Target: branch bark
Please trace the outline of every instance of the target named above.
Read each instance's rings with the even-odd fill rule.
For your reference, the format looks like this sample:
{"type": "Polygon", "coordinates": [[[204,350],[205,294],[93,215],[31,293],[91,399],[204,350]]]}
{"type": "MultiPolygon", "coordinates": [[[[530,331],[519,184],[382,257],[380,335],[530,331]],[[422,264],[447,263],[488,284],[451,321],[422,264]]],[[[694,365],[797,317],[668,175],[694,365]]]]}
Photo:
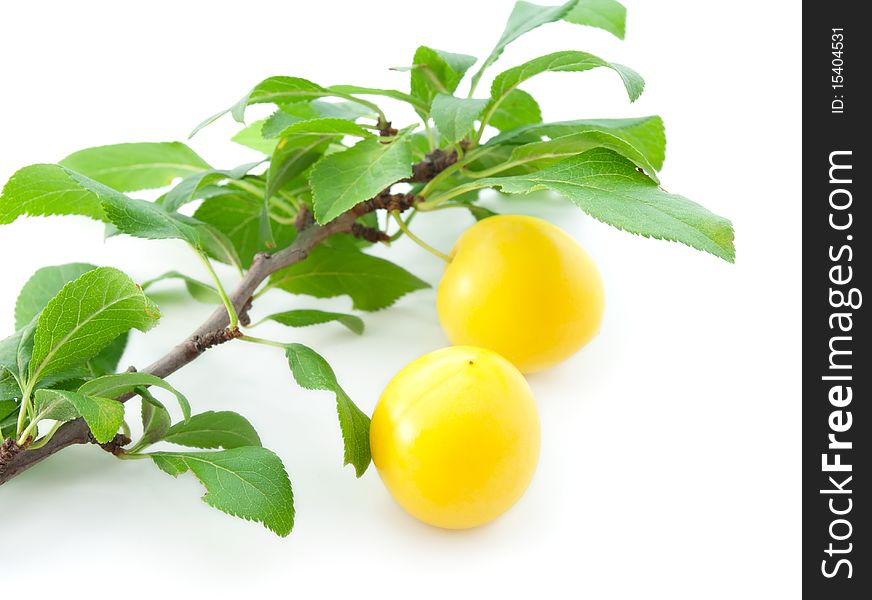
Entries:
{"type": "MultiPolygon", "coordinates": [[[[301,231],[293,244],[273,255],[258,254],[242,280],[229,296],[238,313],[242,313],[249,303],[255,290],[274,272],[304,260],[312,249],[333,233],[350,232],[356,220],[365,210],[357,207],[325,225],[311,224],[301,231]]],[[[227,332],[229,321],[227,313],[223,307],[219,307],[188,337],[142,371],[161,377],[166,377],[193,361],[208,348],[233,338],[232,332],[227,332]]],[[[62,425],[49,442],[39,448],[16,453],[7,464],[0,464],[0,485],[70,445],[91,443],[90,430],[81,418],[62,425]]],[[[119,399],[125,402],[131,395],[119,399]]]]}
{"type": "MultiPolygon", "coordinates": [[[[360,204],[322,227],[314,223],[307,211],[300,211],[297,224],[300,233],[292,245],[272,255],[258,254],[242,280],[229,296],[238,314],[243,315],[249,307],[254,292],[272,273],[306,259],[311,250],[329,236],[343,231],[376,241],[375,234],[355,226],[357,218],[366,213],[381,209],[392,211],[403,211],[414,206],[418,198],[411,194],[391,194],[390,187],[373,198],[360,204]]],[[[229,318],[223,306],[218,308],[188,337],[142,371],[164,378],[190,363],[209,348],[239,336],[236,332],[228,332],[229,318]]],[[[81,418],[62,425],[49,442],[40,448],[17,451],[10,459],[0,456],[0,485],[69,446],[93,442],[88,426],[81,418]]],[[[446,153],[441,150],[433,150],[421,161],[413,165],[413,176],[406,182],[428,182],[458,159],[456,152],[446,153]]],[[[118,399],[123,402],[135,395],[131,394],[118,399]]]]}

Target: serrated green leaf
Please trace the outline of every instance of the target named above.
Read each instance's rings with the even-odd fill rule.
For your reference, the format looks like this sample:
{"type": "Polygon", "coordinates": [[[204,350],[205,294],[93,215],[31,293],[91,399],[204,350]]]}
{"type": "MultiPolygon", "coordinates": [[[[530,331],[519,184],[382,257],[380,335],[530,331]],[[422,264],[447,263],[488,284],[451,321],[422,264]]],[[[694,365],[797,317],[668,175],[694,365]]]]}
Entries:
{"type": "Polygon", "coordinates": [[[61,421],[67,421],[81,416],[88,425],[95,439],[102,444],[111,440],[116,434],[122,423],[124,415],[124,407],[120,402],[102,397],[94,397],[70,391],[51,389],[40,389],[35,392],[34,410],[36,414],[35,420],[51,419],[61,421]]]}
{"type": "Polygon", "coordinates": [[[186,421],[191,418],[191,409],[190,404],[186,397],[162,378],[143,372],[126,372],[124,373],[110,374],[87,381],[78,389],[78,393],[93,396],[97,396],[114,399],[135,391],[137,388],[150,386],[160,388],[170,392],[176,397],[180,406],[183,416],[186,421]]]}
{"type": "Polygon", "coordinates": [[[324,298],[347,295],[352,298],[354,309],[373,311],[389,306],[402,296],[413,291],[429,287],[427,283],[391,262],[364,253],[353,247],[334,247],[321,245],[312,250],[307,259],[277,272],[271,277],[270,285],[292,293],[324,298]]]}
{"type": "Polygon", "coordinates": [[[170,475],[176,476],[190,470],[205,487],[208,493],[202,499],[209,505],[231,515],[259,522],[282,537],[289,534],[293,527],[294,518],[293,497],[291,485],[281,460],[269,450],[259,447],[244,447],[216,452],[182,453],[172,452],[160,452],[149,454],[157,466],[170,475]]]}
{"type": "Polygon", "coordinates": [[[453,94],[467,70],[476,62],[476,58],[471,56],[447,52],[430,48],[426,46],[419,46],[416,51],[413,60],[414,64],[411,70],[411,81],[410,86],[412,95],[423,100],[428,107],[437,93],[453,94]]]}
{"type": "Polygon", "coordinates": [[[15,305],[15,330],[20,329],[32,321],[45,307],[52,298],[68,283],[76,279],[83,274],[96,268],[96,266],[82,263],[70,263],[62,265],[45,267],[38,270],[34,273],[21,289],[15,305]]]}
{"type": "Polygon", "coordinates": [[[344,465],[353,464],[357,477],[362,476],[371,461],[371,455],[369,443],[369,433],[370,419],[353,402],[339,384],[332,369],[325,359],[312,349],[301,344],[291,344],[286,347],[286,353],[291,371],[298,385],[306,389],[327,391],[335,393],[337,409],[344,445],[344,465]]]}
{"type": "Polygon", "coordinates": [[[518,139],[525,140],[531,137],[537,141],[543,136],[555,138],[586,131],[600,131],[620,138],[641,152],[649,163],[658,171],[662,168],[665,157],[666,138],[662,119],[658,116],[648,116],[639,118],[578,120],[535,124],[502,133],[488,141],[487,146],[509,143],[515,143],[518,139]]]}
{"type": "Polygon", "coordinates": [[[611,33],[620,39],[624,39],[626,23],[626,7],[614,0],[579,0],[574,8],[563,17],[565,21],[576,24],[596,27],[611,33]]]}
{"type": "Polygon", "coordinates": [[[232,141],[267,155],[271,155],[273,152],[277,143],[276,139],[267,139],[263,136],[262,131],[266,120],[262,119],[254,122],[242,129],[231,138],[232,141]]]}
{"type": "Polygon", "coordinates": [[[208,449],[222,448],[227,449],[249,446],[261,446],[260,438],[249,421],[237,413],[230,411],[209,411],[192,416],[188,421],[173,425],[164,435],[163,440],[172,443],[184,446],[208,449]]]}
{"type": "Polygon", "coordinates": [[[434,97],[431,109],[431,114],[440,134],[440,141],[444,144],[452,144],[460,141],[469,134],[474,125],[489,102],[488,100],[470,98],[464,99],[440,93],[434,97]]]}
{"type": "Polygon", "coordinates": [[[98,377],[115,372],[126,348],[129,335],[125,333],[116,338],[105,347],[96,355],[87,361],[87,368],[91,377],[98,377]]]}
{"type": "Polygon", "coordinates": [[[132,280],[119,270],[107,267],[102,267],[90,271],[65,286],[48,304],[39,317],[34,335],[33,355],[29,367],[30,378],[33,382],[53,373],[57,373],[91,358],[117,337],[133,328],[145,331],[151,328],[159,319],[159,311],[132,280]]]}
{"type": "Polygon", "coordinates": [[[18,415],[16,410],[16,412],[11,413],[4,418],[0,420],[0,438],[4,439],[15,436],[17,432],[17,419],[18,415]]]}
{"type": "Polygon", "coordinates": [[[100,220],[106,220],[101,202],[105,196],[116,196],[121,194],[114,190],[58,165],[46,164],[37,164],[22,168],[13,175],[5,185],[0,200],[0,224],[11,223],[21,216],[81,215],[100,220]]]}
{"type": "Polygon", "coordinates": [[[34,415],[34,419],[38,421],[46,419],[61,421],[67,421],[75,419],[81,416],[74,404],[69,399],[67,395],[74,393],[66,391],[41,389],[35,391],[33,405],[34,415]]]}
{"type": "Polygon", "coordinates": [[[619,137],[603,131],[592,129],[545,141],[532,143],[519,146],[514,149],[512,155],[512,163],[523,164],[526,168],[539,169],[544,168],[570,156],[573,156],[597,147],[601,147],[614,151],[631,161],[648,175],[655,182],[659,183],[655,169],[641,151],[619,137]]]}
{"type": "Polygon", "coordinates": [[[310,182],[313,194],[313,209],[316,220],[322,224],[327,223],[354,206],[374,196],[387,187],[401,179],[411,176],[411,146],[407,138],[402,137],[386,144],[374,138],[362,140],[347,150],[326,156],[313,167],[310,177],[310,182]]]}
{"type": "Polygon", "coordinates": [[[304,172],[321,158],[335,137],[330,135],[314,135],[280,139],[270,160],[270,167],[267,174],[267,187],[265,193],[265,199],[267,200],[287,183],[304,172]]]}
{"type": "Polygon", "coordinates": [[[332,92],[346,96],[350,96],[354,94],[382,96],[407,103],[417,110],[422,111],[426,111],[427,107],[420,99],[397,90],[376,88],[363,86],[347,85],[335,85],[328,88],[332,92]]]}
{"type": "Polygon", "coordinates": [[[378,107],[370,102],[355,97],[336,86],[329,88],[324,88],[312,82],[302,78],[282,76],[276,76],[265,79],[253,88],[251,92],[229,109],[234,119],[243,123],[246,107],[253,104],[266,103],[272,103],[281,106],[330,96],[339,97],[362,105],[374,110],[380,114],[378,107]]]}
{"type": "Polygon", "coordinates": [[[666,193],[651,179],[638,171],[633,163],[611,150],[597,148],[562,161],[540,171],[518,176],[488,178],[479,180],[480,185],[497,187],[506,193],[524,193],[544,189],[550,189],[568,198],[592,217],[623,230],[647,237],[675,241],[710,253],[730,262],[734,261],[733,229],[729,221],[710,212],[701,206],[681,196],[666,193]]]}
{"type": "MultiPolygon", "coordinates": [[[[8,402],[17,401],[21,396],[21,390],[19,385],[13,374],[2,367],[0,367],[0,402],[8,402]]],[[[1,422],[6,415],[4,414],[0,419],[1,422]]]]}
{"type": "Polygon", "coordinates": [[[103,204],[104,210],[109,219],[118,230],[131,236],[147,239],[181,239],[197,247],[201,247],[201,239],[197,230],[186,217],[177,213],[171,213],[159,204],[142,200],[123,197],[106,198],[103,204]]]}
{"type": "Polygon", "coordinates": [[[220,304],[222,301],[216,289],[212,286],[176,271],[169,271],[159,276],[146,281],[141,284],[142,290],[147,290],[155,284],[167,280],[180,280],[185,283],[186,288],[191,297],[200,302],[208,304],[220,304]]]}
{"type": "Polygon", "coordinates": [[[19,404],[17,401],[9,399],[0,400],[0,421],[4,420],[8,415],[12,414],[18,410],[19,404]]]}
{"type": "Polygon", "coordinates": [[[545,24],[557,21],[565,17],[575,6],[578,0],[571,0],[560,6],[542,6],[522,1],[516,2],[509,17],[503,32],[494,48],[476,73],[472,76],[472,88],[474,89],[485,70],[497,60],[508,45],[523,35],[545,24]]]}
{"type": "MultiPolygon", "coordinates": [[[[229,239],[238,255],[242,266],[248,268],[257,252],[264,250],[260,239],[259,226],[262,210],[262,200],[249,195],[238,193],[208,199],[204,201],[194,214],[195,218],[210,225],[221,232],[229,239]]],[[[283,225],[272,222],[273,236],[277,248],[287,247],[295,239],[296,231],[293,226],[283,225]]]]}
{"type": "Polygon", "coordinates": [[[311,309],[298,309],[270,315],[263,320],[271,320],[290,327],[303,327],[330,322],[339,322],[353,332],[359,335],[363,333],[364,329],[364,324],[363,320],[356,316],[343,313],[330,312],[311,309]]]}
{"type": "Polygon", "coordinates": [[[377,114],[367,107],[353,102],[330,102],[319,100],[315,100],[310,102],[290,104],[280,108],[264,121],[261,132],[264,138],[272,138],[277,137],[289,126],[302,121],[324,118],[339,119],[352,122],[361,117],[377,118],[377,114]]]}
{"type": "Polygon", "coordinates": [[[172,425],[170,415],[165,406],[152,395],[144,388],[139,388],[136,390],[142,399],[141,406],[141,418],[143,433],[133,450],[137,451],[150,445],[162,440],[171,426],[172,425]]]}
{"type": "Polygon", "coordinates": [[[306,120],[300,120],[286,125],[280,129],[275,125],[276,132],[270,129],[271,137],[278,137],[285,138],[291,141],[297,142],[298,138],[318,138],[326,136],[332,138],[341,138],[347,136],[366,138],[374,135],[353,121],[337,118],[324,118],[314,118],[306,120]]]}
{"type": "Polygon", "coordinates": [[[490,125],[502,131],[510,130],[527,125],[542,122],[541,109],[533,97],[525,91],[516,88],[509,92],[493,112],[489,121],[490,125]]]}
{"type": "Polygon", "coordinates": [[[74,153],[58,162],[63,166],[96,181],[122,192],[126,192],[164,187],[168,185],[177,177],[184,177],[196,172],[211,168],[207,163],[185,144],[178,142],[165,142],[161,143],[128,143],[89,148],[74,153]]]}
{"type": "Polygon", "coordinates": [[[501,104],[504,98],[519,85],[533,76],[546,72],[580,72],[599,67],[604,67],[612,69],[621,77],[631,102],[637,100],[644,88],[644,81],[640,75],[631,69],[620,64],[608,62],[588,53],[577,51],[562,51],[553,53],[533,59],[523,64],[505,71],[496,76],[491,87],[491,97],[492,101],[488,114],[501,104]]]}
{"type": "Polygon", "coordinates": [[[253,104],[264,103],[271,103],[279,105],[304,101],[329,95],[326,89],[304,78],[281,76],[276,76],[265,79],[258,84],[229,110],[236,121],[243,122],[246,107],[253,104]]]}
{"type": "Polygon", "coordinates": [[[165,195],[160,203],[167,211],[174,212],[192,200],[200,198],[198,192],[204,188],[228,179],[239,180],[254,168],[260,165],[264,161],[258,161],[244,164],[229,170],[209,170],[196,173],[187,177],[165,195]]]}

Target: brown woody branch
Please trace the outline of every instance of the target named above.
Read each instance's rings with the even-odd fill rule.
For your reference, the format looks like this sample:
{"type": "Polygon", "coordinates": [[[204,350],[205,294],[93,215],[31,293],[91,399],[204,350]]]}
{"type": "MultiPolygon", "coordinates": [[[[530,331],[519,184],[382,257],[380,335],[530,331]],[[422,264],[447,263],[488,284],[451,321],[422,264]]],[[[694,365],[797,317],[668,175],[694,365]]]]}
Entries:
{"type": "MultiPolygon", "coordinates": [[[[228,297],[245,325],[255,290],[274,272],[304,260],[312,249],[328,237],[339,232],[351,233],[372,241],[381,241],[380,231],[372,231],[356,222],[358,217],[378,209],[401,212],[413,206],[417,199],[412,194],[392,194],[386,189],[373,198],[357,206],[325,225],[317,225],[306,208],[300,211],[296,225],[300,232],[292,245],[274,254],[258,254],[242,280],[228,297]]],[[[239,332],[229,330],[229,318],[223,306],[217,309],[188,337],[155,362],[141,371],[163,378],[168,376],[194,360],[210,348],[240,336],[239,332]]],[[[37,449],[27,450],[18,447],[13,440],[4,440],[0,450],[0,486],[36,464],[69,446],[95,442],[82,418],[63,424],[47,444],[37,449]]],[[[422,161],[413,166],[413,175],[407,182],[427,182],[456,161],[456,153],[447,154],[440,150],[434,150],[422,161]]],[[[108,444],[102,445],[105,450],[115,453],[128,441],[117,437],[108,444]]],[[[135,395],[131,394],[118,399],[123,402],[135,395]]]]}
{"type": "MultiPolygon", "coordinates": [[[[272,255],[258,254],[242,280],[229,296],[238,313],[244,313],[250,304],[253,293],[272,273],[305,259],[310,251],[322,241],[334,233],[349,231],[361,211],[357,208],[344,214],[324,226],[313,224],[302,231],[292,245],[272,255]]],[[[209,318],[187,338],[172,349],[165,355],[141,371],[160,377],[166,377],[194,360],[209,348],[237,337],[239,333],[228,331],[229,321],[227,313],[223,306],[214,311],[209,318]]],[[[10,445],[0,455],[0,485],[61,450],[71,445],[91,443],[90,430],[81,418],[62,425],[49,442],[40,448],[24,451],[10,445]]],[[[130,396],[119,398],[125,402],[130,396]]]]}

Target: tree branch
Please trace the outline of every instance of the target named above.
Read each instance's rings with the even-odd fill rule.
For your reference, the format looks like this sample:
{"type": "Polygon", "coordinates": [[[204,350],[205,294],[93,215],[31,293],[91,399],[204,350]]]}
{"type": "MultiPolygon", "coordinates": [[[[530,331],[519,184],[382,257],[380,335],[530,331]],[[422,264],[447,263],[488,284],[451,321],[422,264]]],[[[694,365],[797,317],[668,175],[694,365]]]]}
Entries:
{"type": "MultiPolygon", "coordinates": [[[[400,212],[413,206],[419,199],[411,194],[391,194],[389,187],[373,198],[362,203],[323,226],[316,224],[307,209],[301,210],[296,225],[300,233],[292,245],[272,255],[258,254],[242,280],[229,296],[234,307],[240,316],[247,314],[255,290],[274,272],[304,260],[312,249],[333,233],[346,232],[368,239],[382,239],[377,233],[355,225],[356,219],[366,213],[381,209],[400,212]]],[[[173,373],[194,360],[209,348],[238,337],[238,332],[228,331],[229,321],[227,312],[223,306],[218,308],[187,338],[142,371],[163,378],[173,373]]],[[[44,446],[31,450],[7,448],[5,454],[0,451],[0,486],[4,483],[68,446],[94,442],[89,430],[82,418],[63,424],[44,446]]],[[[405,181],[412,182],[427,182],[456,161],[456,152],[447,153],[438,149],[431,152],[421,161],[413,165],[413,176],[405,181]]],[[[117,398],[122,402],[132,398],[135,393],[117,398]]]]}
{"type": "MultiPolygon", "coordinates": [[[[248,306],[256,289],[274,272],[304,260],[312,249],[333,233],[350,232],[357,218],[364,210],[355,208],[325,225],[311,224],[301,231],[292,245],[272,255],[258,254],[239,285],[230,293],[230,300],[239,314],[243,313],[248,306]]],[[[228,331],[229,321],[227,312],[223,306],[216,309],[190,336],[170,350],[166,355],[141,371],[164,378],[196,359],[207,349],[236,337],[237,333],[228,331]]],[[[81,418],[62,425],[48,443],[37,449],[16,452],[5,464],[0,463],[0,486],[29,468],[71,445],[91,443],[89,428],[81,418]]],[[[123,402],[130,398],[133,394],[119,398],[123,402]]]]}

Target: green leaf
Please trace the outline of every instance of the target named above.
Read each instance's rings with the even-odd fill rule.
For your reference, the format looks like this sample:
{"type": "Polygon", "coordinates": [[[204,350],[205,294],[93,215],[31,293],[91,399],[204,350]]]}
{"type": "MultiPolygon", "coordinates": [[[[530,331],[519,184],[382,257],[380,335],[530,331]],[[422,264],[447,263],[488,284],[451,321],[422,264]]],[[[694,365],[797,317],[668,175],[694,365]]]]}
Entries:
{"type": "Polygon", "coordinates": [[[280,139],[270,160],[270,165],[267,175],[267,186],[264,192],[264,198],[267,202],[277,191],[296,179],[305,172],[316,162],[323,157],[334,139],[329,136],[314,137],[298,138],[292,140],[280,139]]]}
{"type": "Polygon", "coordinates": [[[381,96],[407,103],[417,110],[426,112],[427,106],[422,100],[413,96],[397,90],[350,85],[334,85],[327,89],[338,94],[349,95],[356,94],[381,96]]]}
{"type": "Polygon", "coordinates": [[[339,119],[352,122],[361,117],[377,118],[377,114],[365,106],[352,102],[328,102],[319,100],[309,102],[290,104],[280,108],[264,121],[261,132],[264,138],[278,137],[289,126],[302,121],[324,118],[339,119]]]}
{"type": "Polygon", "coordinates": [[[286,353],[291,371],[298,385],[306,389],[329,391],[335,394],[341,431],[344,442],[344,465],[353,464],[357,477],[363,476],[371,460],[369,437],[370,419],[352,401],[340,386],[332,369],[325,359],[312,349],[300,344],[291,344],[286,347],[286,353]]]}
{"type": "MultiPolygon", "coordinates": [[[[266,103],[272,103],[279,106],[308,101],[313,99],[332,96],[344,98],[367,107],[379,113],[378,107],[370,102],[353,97],[350,92],[345,92],[337,86],[330,88],[324,88],[308,80],[296,77],[276,76],[263,80],[229,110],[236,121],[243,122],[246,107],[253,104],[266,103]]],[[[219,117],[223,112],[211,119],[219,117]]]]}
{"type": "MultiPolygon", "coordinates": [[[[4,368],[0,366],[0,401],[17,401],[22,395],[21,389],[13,374],[4,368]]],[[[0,417],[1,422],[6,415],[5,416],[0,417]]]]}
{"type": "Polygon", "coordinates": [[[542,122],[542,117],[540,107],[533,97],[525,91],[516,88],[507,94],[492,113],[489,121],[490,125],[502,131],[510,130],[527,125],[542,122]]]}
{"type": "Polygon", "coordinates": [[[522,1],[516,3],[509,17],[504,30],[496,45],[477,72],[472,76],[472,85],[474,89],[485,70],[497,60],[508,45],[523,35],[545,24],[557,21],[565,17],[574,7],[578,0],[571,0],[560,6],[542,6],[522,1]]]}
{"type": "Polygon", "coordinates": [[[190,470],[205,487],[208,493],[202,499],[209,505],[231,515],[245,519],[257,521],[281,536],[287,536],[293,528],[294,517],[293,496],[291,485],[281,460],[269,450],[259,447],[245,447],[217,452],[184,453],[162,452],[148,454],[157,466],[170,475],[176,476],[190,470]]]}
{"type": "Polygon", "coordinates": [[[34,335],[33,357],[30,362],[29,371],[31,380],[36,381],[50,374],[59,372],[93,357],[110,342],[120,335],[134,328],[143,331],[150,329],[159,319],[159,312],[156,306],[148,300],[141,288],[122,272],[113,268],[103,267],[89,271],[74,281],[67,284],[48,304],[39,317],[34,335]]]}
{"type": "Polygon", "coordinates": [[[5,372],[20,376],[27,372],[27,364],[29,363],[32,352],[33,344],[33,335],[35,327],[35,321],[31,321],[10,336],[0,341],[0,372],[5,372]]]}
{"type": "Polygon", "coordinates": [[[36,420],[49,419],[61,421],[71,420],[81,415],[89,427],[95,439],[100,443],[105,443],[111,440],[116,434],[122,423],[124,415],[124,407],[120,402],[102,397],[94,397],[70,391],[40,389],[35,392],[35,398],[34,409],[36,413],[36,420]]]}
{"type": "Polygon", "coordinates": [[[9,415],[17,411],[20,404],[14,400],[9,399],[0,400],[0,422],[4,419],[9,415]]]}
{"type": "Polygon", "coordinates": [[[242,178],[251,170],[264,162],[258,161],[244,164],[230,170],[211,170],[203,171],[187,177],[165,195],[160,203],[167,211],[174,212],[192,200],[199,198],[197,193],[203,188],[228,179],[238,180],[242,178]]]}
{"type": "MultiPolygon", "coordinates": [[[[238,193],[211,198],[204,201],[194,214],[195,218],[212,226],[229,239],[238,255],[242,266],[247,269],[250,265],[255,254],[263,249],[260,239],[259,225],[263,207],[263,201],[250,195],[238,193]]],[[[285,226],[272,222],[273,235],[277,248],[287,247],[295,238],[296,230],[291,226],[285,226]]]]}
{"type": "Polygon", "coordinates": [[[680,242],[732,262],[735,256],[733,228],[729,221],[710,212],[701,206],[681,196],[666,193],[651,179],[638,171],[633,163],[611,150],[598,148],[561,161],[543,170],[528,174],[508,177],[497,177],[478,180],[481,185],[498,187],[505,193],[525,193],[546,188],[565,196],[594,218],[623,230],[643,236],[680,242]]]}
{"type": "Polygon", "coordinates": [[[453,94],[467,70],[476,62],[476,58],[471,56],[446,52],[430,48],[426,46],[420,46],[416,51],[413,60],[414,64],[411,70],[411,91],[412,95],[423,100],[429,107],[437,93],[453,94]]]}
{"type": "Polygon", "coordinates": [[[598,131],[618,137],[638,150],[653,167],[658,171],[662,168],[665,157],[666,139],[662,120],[658,115],[626,119],[609,119],[579,120],[536,124],[503,133],[488,141],[488,146],[512,142],[520,138],[526,139],[532,136],[539,139],[543,136],[555,138],[581,132],[598,131]]]}
{"type": "Polygon", "coordinates": [[[491,112],[500,104],[507,95],[525,81],[538,74],[545,72],[580,72],[599,67],[606,67],[612,69],[621,77],[631,102],[637,100],[644,88],[644,81],[640,75],[631,69],[622,65],[608,62],[588,53],[577,51],[561,51],[536,58],[516,67],[507,70],[496,76],[491,87],[491,112]]]}
{"type": "Polygon", "coordinates": [[[359,335],[363,333],[364,329],[364,324],[363,320],[356,316],[342,313],[329,312],[311,309],[298,309],[270,315],[263,320],[271,320],[290,327],[303,327],[335,321],[340,323],[353,332],[359,335]]]}
{"type": "Polygon", "coordinates": [[[330,95],[324,88],[308,80],[296,77],[276,76],[265,79],[258,84],[250,92],[233,106],[230,111],[234,119],[240,122],[244,122],[244,113],[247,106],[260,103],[271,103],[279,105],[304,101],[330,95]]]}
{"type": "Polygon", "coordinates": [[[33,407],[35,420],[40,420],[49,419],[59,421],[67,421],[75,419],[81,416],[74,404],[69,400],[68,395],[72,395],[73,392],[54,390],[41,389],[34,392],[34,402],[33,407]]]}
{"type": "Polygon", "coordinates": [[[461,141],[472,129],[475,123],[489,102],[488,100],[476,99],[471,98],[463,99],[441,93],[435,96],[432,104],[431,113],[440,134],[440,141],[444,144],[450,144],[461,141]]]}
{"type": "Polygon", "coordinates": [[[286,125],[280,129],[276,127],[269,131],[271,137],[277,137],[286,138],[290,141],[297,142],[309,138],[319,138],[323,137],[334,138],[341,138],[345,136],[351,136],[364,138],[374,136],[369,131],[349,119],[332,118],[314,118],[307,120],[300,120],[286,125]]]}
{"type": "Polygon", "coordinates": [[[5,185],[0,200],[0,224],[12,223],[20,216],[81,215],[100,220],[105,220],[101,202],[104,197],[121,195],[114,190],[58,165],[38,164],[22,168],[13,175],[5,185]]]}
{"type": "Polygon", "coordinates": [[[83,274],[96,268],[94,265],[79,263],[71,263],[62,265],[45,267],[36,271],[21,289],[15,305],[15,330],[20,329],[32,321],[45,307],[52,298],[68,283],[76,279],[83,274]]]}
{"type": "Polygon", "coordinates": [[[542,169],[570,156],[576,155],[597,147],[607,148],[621,155],[631,161],[645,172],[655,182],[659,183],[655,169],[641,151],[619,137],[603,131],[592,129],[544,141],[527,144],[516,147],[512,154],[512,161],[524,164],[527,168],[542,169]]]}
{"type": "MultiPolygon", "coordinates": [[[[317,116],[328,118],[334,118],[354,121],[360,118],[366,118],[375,119],[379,116],[371,107],[361,104],[355,101],[334,101],[314,100],[307,104],[313,109],[317,116]]],[[[288,110],[293,111],[294,104],[282,110],[288,110]]]]}
{"type": "Polygon", "coordinates": [[[134,449],[138,450],[162,440],[171,426],[171,419],[169,413],[162,403],[155,398],[144,388],[138,388],[137,392],[142,399],[141,408],[141,417],[143,433],[136,445],[134,449]]]}
{"type": "Polygon", "coordinates": [[[173,425],[166,433],[163,439],[168,442],[184,446],[208,449],[220,448],[229,449],[248,446],[261,446],[260,438],[249,421],[237,413],[229,411],[223,411],[215,412],[209,411],[200,414],[194,415],[187,421],[173,425]]]}
{"type": "Polygon", "coordinates": [[[181,239],[198,248],[202,245],[201,237],[189,218],[177,213],[172,213],[159,204],[142,200],[123,197],[106,198],[103,205],[106,214],[111,222],[122,232],[132,236],[147,239],[181,239]]]}
{"type": "Polygon", "coordinates": [[[354,309],[373,311],[389,306],[402,296],[413,291],[429,287],[427,283],[391,262],[364,253],[352,247],[334,247],[321,245],[312,250],[307,259],[277,272],[271,278],[270,285],[295,294],[302,294],[323,298],[347,295],[352,298],[354,309]]]}
{"type": "Polygon", "coordinates": [[[170,271],[142,283],[141,288],[145,291],[155,284],[162,281],[175,279],[183,281],[189,294],[196,300],[208,304],[220,304],[222,301],[217,291],[214,287],[176,271],[170,271]]]}
{"type": "Polygon", "coordinates": [[[611,33],[620,39],[625,39],[626,7],[614,0],[579,0],[575,7],[564,16],[564,20],[571,23],[596,27],[611,33]]]}
{"type": "Polygon", "coordinates": [[[191,407],[187,398],[162,378],[143,372],[126,372],[107,375],[85,382],[78,390],[79,393],[91,396],[97,396],[114,399],[135,391],[137,388],[150,386],[160,388],[170,392],[176,397],[180,406],[183,416],[186,421],[191,418],[191,407]]]}
{"type": "Polygon", "coordinates": [[[184,177],[210,167],[207,163],[185,144],[178,142],[164,142],[162,143],[128,143],[89,148],[76,152],[61,160],[59,164],[98,182],[122,192],[165,187],[177,177],[184,177]]]}
{"type": "Polygon", "coordinates": [[[252,123],[241,130],[231,138],[232,141],[267,155],[272,155],[278,140],[264,138],[262,131],[266,120],[262,119],[252,123]]]}
{"type": "Polygon", "coordinates": [[[105,347],[96,355],[87,362],[87,366],[91,376],[97,377],[115,372],[122,356],[126,348],[129,335],[125,333],[116,338],[105,347]]]}
{"type": "Polygon", "coordinates": [[[354,206],[374,196],[387,187],[401,179],[411,176],[411,145],[407,138],[402,137],[390,143],[383,143],[377,139],[364,139],[348,150],[326,156],[313,167],[310,177],[310,182],[313,193],[313,207],[316,220],[322,224],[327,223],[354,206]]]}

